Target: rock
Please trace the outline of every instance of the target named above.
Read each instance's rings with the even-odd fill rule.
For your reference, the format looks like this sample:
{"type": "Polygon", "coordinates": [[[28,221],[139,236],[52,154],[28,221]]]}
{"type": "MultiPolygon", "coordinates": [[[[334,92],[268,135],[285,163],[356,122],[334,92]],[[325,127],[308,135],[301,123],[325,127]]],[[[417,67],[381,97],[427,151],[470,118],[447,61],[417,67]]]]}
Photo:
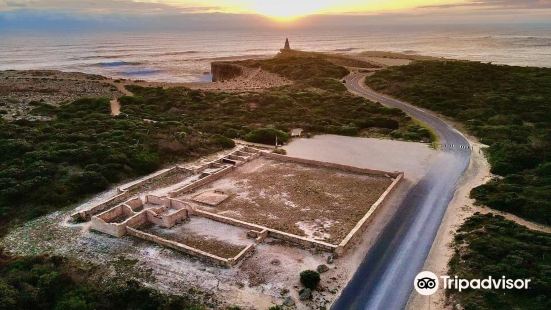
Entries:
{"type": "Polygon", "coordinates": [[[291,307],[295,305],[295,301],[289,296],[287,297],[286,298],[283,303],[284,306],[291,307]]]}
{"type": "Polygon", "coordinates": [[[280,295],[284,296],[282,295],[285,295],[289,293],[289,289],[285,288],[283,289],[281,289],[280,294],[280,295]]]}
{"type": "Polygon", "coordinates": [[[269,263],[275,266],[279,266],[281,264],[280,260],[276,259],[274,259],[269,263]]]}
{"type": "Polygon", "coordinates": [[[312,295],[312,293],[311,289],[307,288],[303,288],[299,293],[299,298],[302,302],[303,301],[311,299],[312,295]]]}
{"type": "Polygon", "coordinates": [[[329,269],[327,265],[323,264],[322,264],[318,266],[317,269],[318,272],[321,273],[327,272],[329,269]]]}
{"type": "Polygon", "coordinates": [[[327,258],[326,262],[329,264],[332,264],[334,261],[334,257],[333,255],[329,255],[327,258]]]}

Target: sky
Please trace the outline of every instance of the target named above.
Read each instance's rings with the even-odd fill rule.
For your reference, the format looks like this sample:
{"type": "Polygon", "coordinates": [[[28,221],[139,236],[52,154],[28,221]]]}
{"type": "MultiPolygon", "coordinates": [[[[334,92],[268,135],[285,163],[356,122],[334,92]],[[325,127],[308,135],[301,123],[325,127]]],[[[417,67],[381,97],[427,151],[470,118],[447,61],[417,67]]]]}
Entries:
{"type": "Polygon", "coordinates": [[[221,27],[244,27],[252,25],[280,27],[299,27],[304,26],[378,23],[382,24],[435,23],[551,23],[551,0],[314,0],[310,1],[292,0],[261,1],[255,0],[0,0],[0,29],[34,28],[39,29],[51,27],[137,27],[146,25],[150,27],[221,27]]]}

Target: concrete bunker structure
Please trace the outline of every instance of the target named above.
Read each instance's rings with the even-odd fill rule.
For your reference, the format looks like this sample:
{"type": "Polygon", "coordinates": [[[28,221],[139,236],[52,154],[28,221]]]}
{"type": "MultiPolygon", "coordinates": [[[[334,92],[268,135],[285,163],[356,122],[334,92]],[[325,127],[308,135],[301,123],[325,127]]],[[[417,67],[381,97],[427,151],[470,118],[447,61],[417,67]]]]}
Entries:
{"type": "Polygon", "coordinates": [[[403,178],[403,172],[388,172],[291,157],[268,152],[247,146],[240,146],[236,150],[227,155],[199,167],[184,167],[178,166],[163,170],[147,178],[118,189],[119,193],[110,199],[88,209],[73,214],[73,218],[86,221],[91,219],[91,229],[117,237],[129,235],[177,250],[223,267],[230,267],[254,252],[256,244],[261,243],[268,237],[282,240],[304,248],[313,248],[342,255],[350,245],[369,223],[375,213],[389,196],[403,178]],[[310,169],[327,169],[336,174],[348,174],[389,179],[385,184],[389,184],[378,198],[363,209],[361,218],[355,220],[353,227],[339,243],[328,242],[308,236],[303,236],[250,221],[244,220],[225,214],[217,214],[216,208],[232,200],[234,195],[221,190],[202,190],[217,181],[223,182],[228,174],[233,173],[238,169],[247,169],[245,165],[257,159],[269,160],[279,163],[289,163],[306,166],[310,169]],[[185,226],[192,218],[204,218],[223,225],[229,225],[243,229],[250,243],[241,247],[237,255],[222,257],[199,247],[195,247],[180,241],[164,237],[141,228],[150,225],[169,231],[175,227],[185,226]],[[159,189],[154,185],[156,180],[165,188],[164,195],[155,195],[150,192],[159,189]],[[174,175],[185,176],[183,179],[175,178],[174,175]]]}

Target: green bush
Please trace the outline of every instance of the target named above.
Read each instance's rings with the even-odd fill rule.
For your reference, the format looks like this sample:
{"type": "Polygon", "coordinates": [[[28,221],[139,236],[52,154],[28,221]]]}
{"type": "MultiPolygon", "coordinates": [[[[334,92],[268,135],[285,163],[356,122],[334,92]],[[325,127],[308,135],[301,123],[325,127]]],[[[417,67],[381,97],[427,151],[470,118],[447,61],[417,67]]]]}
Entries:
{"type": "Polygon", "coordinates": [[[96,271],[102,273],[99,266],[81,268],[77,263],[61,257],[35,256],[16,258],[7,257],[0,252],[0,309],[79,309],[201,309],[198,305],[181,296],[167,295],[146,287],[135,281],[127,281],[115,278],[105,283],[99,283],[91,272],[96,271]]]}
{"type": "Polygon", "coordinates": [[[465,221],[458,230],[453,242],[454,254],[449,263],[449,273],[467,279],[483,279],[491,276],[496,280],[503,276],[514,279],[531,279],[528,290],[464,290],[460,292],[456,290],[448,290],[447,294],[453,299],[453,304],[459,303],[466,309],[548,309],[551,305],[551,299],[548,293],[551,289],[551,279],[548,274],[551,267],[551,261],[549,257],[551,246],[551,238],[549,234],[533,231],[501,217],[490,214],[485,215],[477,213],[465,221]]]}
{"type": "Polygon", "coordinates": [[[235,147],[235,143],[233,140],[222,135],[215,135],[211,138],[214,145],[227,149],[235,147]]]}
{"type": "Polygon", "coordinates": [[[139,174],[146,174],[154,171],[159,168],[160,164],[160,160],[159,155],[153,152],[147,151],[139,151],[133,155],[130,164],[139,174]]]}
{"type": "Polygon", "coordinates": [[[272,128],[262,128],[260,129],[256,129],[251,131],[246,135],[244,139],[249,142],[260,143],[264,144],[275,145],[277,136],[277,143],[284,143],[288,141],[290,137],[287,133],[283,132],[283,131],[272,128]]]}
{"type": "Polygon", "coordinates": [[[286,155],[287,154],[286,150],[281,148],[276,148],[278,149],[275,149],[271,152],[274,153],[282,155],[286,155]]]}
{"type": "Polygon", "coordinates": [[[316,289],[320,281],[320,274],[317,272],[313,270],[305,270],[300,273],[300,281],[303,285],[304,287],[312,289],[316,289]]]}

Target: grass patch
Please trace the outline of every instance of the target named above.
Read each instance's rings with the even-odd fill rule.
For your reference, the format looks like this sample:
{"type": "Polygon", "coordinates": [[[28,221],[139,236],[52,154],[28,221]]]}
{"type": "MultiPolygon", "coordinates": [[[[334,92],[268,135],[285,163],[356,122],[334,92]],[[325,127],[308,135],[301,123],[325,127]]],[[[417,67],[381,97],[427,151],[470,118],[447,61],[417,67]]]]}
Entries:
{"type": "Polygon", "coordinates": [[[0,309],[161,309],[204,309],[193,301],[183,296],[167,295],[146,287],[133,280],[115,278],[108,281],[101,281],[106,271],[97,266],[83,266],[67,258],[43,256],[11,257],[5,256],[0,251],[0,309]]]}
{"type": "Polygon", "coordinates": [[[531,279],[528,290],[477,290],[471,289],[460,292],[449,289],[446,293],[453,304],[460,304],[464,310],[485,309],[550,309],[551,301],[549,293],[551,289],[551,279],[549,273],[551,269],[551,235],[532,231],[505,219],[491,214],[483,215],[477,213],[466,221],[458,230],[453,242],[454,254],[449,263],[449,274],[468,279],[483,279],[489,276],[499,279],[504,275],[510,279],[531,279]]]}

